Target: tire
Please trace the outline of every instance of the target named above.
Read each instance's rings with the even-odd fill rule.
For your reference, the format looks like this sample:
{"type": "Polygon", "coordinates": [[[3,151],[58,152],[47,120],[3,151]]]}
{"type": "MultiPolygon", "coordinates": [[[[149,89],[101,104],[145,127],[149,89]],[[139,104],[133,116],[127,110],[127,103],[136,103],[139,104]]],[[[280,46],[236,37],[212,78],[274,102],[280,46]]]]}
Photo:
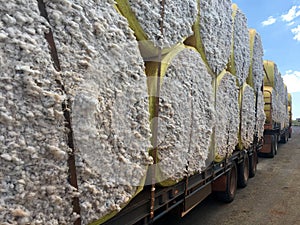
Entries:
{"type": "Polygon", "coordinates": [[[239,164],[237,169],[238,171],[238,178],[237,183],[238,187],[243,188],[245,188],[247,185],[249,177],[249,158],[247,153],[245,153],[243,162],[239,164]]]}
{"type": "Polygon", "coordinates": [[[229,203],[233,201],[235,197],[237,188],[237,167],[235,162],[233,162],[231,170],[227,173],[226,182],[226,190],[223,192],[216,192],[216,195],[219,200],[226,203],[229,203]]]}
{"type": "Polygon", "coordinates": [[[268,155],[269,158],[274,158],[274,157],[277,153],[277,140],[276,135],[272,135],[271,140],[271,151],[268,155]]]}
{"type": "Polygon", "coordinates": [[[285,143],[283,144],[287,143],[288,139],[287,135],[288,136],[285,132],[283,139],[282,137],[281,143],[285,143]]]}
{"type": "Polygon", "coordinates": [[[255,176],[257,169],[257,164],[258,160],[257,153],[255,150],[251,156],[250,155],[249,162],[249,178],[251,178],[255,176]]]}

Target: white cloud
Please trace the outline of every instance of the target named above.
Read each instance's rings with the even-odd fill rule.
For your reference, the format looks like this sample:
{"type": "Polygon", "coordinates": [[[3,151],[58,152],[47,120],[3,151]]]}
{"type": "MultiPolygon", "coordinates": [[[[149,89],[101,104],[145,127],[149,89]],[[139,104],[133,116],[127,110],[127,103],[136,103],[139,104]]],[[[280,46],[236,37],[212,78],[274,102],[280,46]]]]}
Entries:
{"type": "Polygon", "coordinates": [[[296,41],[300,41],[300,25],[299,25],[295,28],[291,29],[291,31],[294,35],[293,39],[298,40],[296,41]]]}
{"type": "Polygon", "coordinates": [[[289,93],[296,92],[300,92],[300,71],[294,71],[288,70],[290,71],[286,71],[286,74],[282,76],[285,84],[287,85],[288,91],[289,93]]]}
{"type": "Polygon", "coordinates": [[[275,23],[276,22],[276,18],[273,17],[273,16],[269,16],[271,17],[268,17],[268,19],[262,22],[263,27],[264,26],[267,26],[275,23]]]}
{"type": "Polygon", "coordinates": [[[283,14],[281,17],[283,21],[288,22],[290,22],[299,16],[300,16],[300,6],[293,6],[288,12],[287,14],[283,14]]]}
{"type": "Polygon", "coordinates": [[[295,22],[293,21],[289,23],[288,22],[287,26],[291,26],[295,24],[295,22]]]}

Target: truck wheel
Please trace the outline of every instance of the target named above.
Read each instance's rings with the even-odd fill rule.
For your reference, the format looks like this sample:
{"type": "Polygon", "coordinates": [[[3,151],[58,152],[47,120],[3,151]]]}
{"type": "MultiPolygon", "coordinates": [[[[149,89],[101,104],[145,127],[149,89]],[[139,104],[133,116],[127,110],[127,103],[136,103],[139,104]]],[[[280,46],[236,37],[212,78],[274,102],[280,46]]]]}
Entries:
{"type": "Polygon", "coordinates": [[[283,144],[287,143],[288,139],[288,137],[287,133],[284,133],[284,135],[282,139],[281,138],[281,143],[285,143],[283,144]]]}
{"type": "Polygon", "coordinates": [[[226,203],[229,203],[233,201],[236,193],[237,187],[237,167],[235,162],[233,162],[231,170],[227,173],[226,180],[226,190],[223,192],[216,192],[216,195],[218,199],[226,203]]]}
{"type": "Polygon", "coordinates": [[[274,157],[277,153],[277,140],[276,135],[272,135],[271,140],[271,152],[267,155],[271,158],[275,158],[274,157]]]}
{"type": "Polygon", "coordinates": [[[237,180],[238,187],[243,188],[247,186],[247,184],[249,177],[249,158],[247,153],[245,153],[243,162],[239,164],[237,169],[238,171],[238,182],[237,180]]]}
{"type": "Polygon", "coordinates": [[[251,178],[255,176],[257,168],[257,160],[258,160],[257,156],[257,152],[255,150],[251,156],[250,155],[249,162],[249,177],[251,178]]]}

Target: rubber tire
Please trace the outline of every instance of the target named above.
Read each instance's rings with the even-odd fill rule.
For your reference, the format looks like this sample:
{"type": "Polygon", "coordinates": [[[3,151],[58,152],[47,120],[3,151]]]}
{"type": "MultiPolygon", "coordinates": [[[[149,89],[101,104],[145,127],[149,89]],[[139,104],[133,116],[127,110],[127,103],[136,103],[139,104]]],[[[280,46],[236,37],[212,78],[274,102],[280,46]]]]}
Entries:
{"type": "Polygon", "coordinates": [[[271,151],[272,152],[268,153],[268,157],[270,158],[274,158],[274,157],[277,153],[277,140],[276,135],[272,135],[271,140],[271,151]]]}
{"type": "Polygon", "coordinates": [[[282,137],[281,143],[285,143],[283,144],[287,143],[288,139],[287,135],[288,136],[285,132],[283,139],[282,137]]]}
{"type": "Polygon", "coordinates": [[[237,184],[239,188],[245,188],[247,185],[249,177],[249,158],[247,153],[245,153],[243,162],[239,164],[237,169],[238,171],[238,177],[237,184]]]}
{"type": "Polygon", "coordinates": [[[255,150],[251,156],[250,155],[249,162],[249,178],[251,178],[255,176],[257,169],[258,158],[257,153],[255,150]]]}
{"type": "Polygon", "coordinates": [[[226,190],[223,192],[216,192],[216,195],[219,200],[225,203],[229,203],[233,201],[235,197],[237,189],[237,167],[235,162],[233,162],[231,169],[227,174],[226,190]]]}

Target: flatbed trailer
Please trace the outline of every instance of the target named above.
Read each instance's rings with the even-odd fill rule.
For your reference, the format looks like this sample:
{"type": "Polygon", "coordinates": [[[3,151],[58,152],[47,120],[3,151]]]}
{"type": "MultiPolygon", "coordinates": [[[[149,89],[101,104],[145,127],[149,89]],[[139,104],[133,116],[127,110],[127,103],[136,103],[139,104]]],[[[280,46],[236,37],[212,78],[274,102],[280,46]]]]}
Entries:
{"type": "Polygon", "coordinates": [[[265,104],[265,110],[267,117],[266,122],[264,126],[264,130],[263,139],[264,140],[262,149],[259,153],[260,156],[273,158],[277,153],[278,149],[278,144],[279,142],[283,143],[287,143],[289,138],[291,137],[292,130],[291,126],[291,122],[290,121],[288,126],[285,126],[279,123],[274,121],[272,117],[272,112],[273,108],[272,103],[272,97],[273,99],[272,92],[269,90],[264,90],[265,98],[264,96],[265,104]]]}
{"type": "Polygon", "coordinates": [[[237,187],[245,187],[247,184],[248,178],[255,176],[257,164],[257,153],[263,145],[259,143],[255,143],[248,149],[243,151],[239,150],[234,151],[232,155],[220,162],[213,162],[200,173],[186,178],[174,185],[169,187],[163,187],[156,185],[154,189],[151,185],[144,187],[143,191],[138,194],[128,205],[115,216],[102,224],[107,225],[141,225],[152,224],[159,219],[171,211],[176,210],[182,217],[185,215],[208,196],[212,193],[215,193],[218,198],[225,202],[230,202],[234,200],[237,187]]]}

